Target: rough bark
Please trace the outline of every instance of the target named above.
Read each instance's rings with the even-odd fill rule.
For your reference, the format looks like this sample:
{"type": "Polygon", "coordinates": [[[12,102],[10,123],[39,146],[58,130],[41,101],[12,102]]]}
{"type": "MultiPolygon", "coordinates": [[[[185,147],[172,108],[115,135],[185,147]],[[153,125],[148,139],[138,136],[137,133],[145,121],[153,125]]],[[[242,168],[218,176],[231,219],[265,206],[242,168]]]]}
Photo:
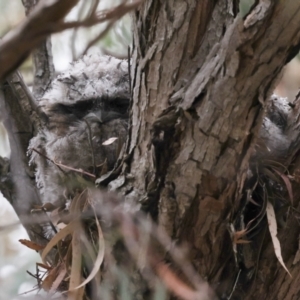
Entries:
{"type": "MultiPolygon", "coordinates": [[[[39,47],[35,49],[33,53],[34,75],[33,90],[33,94],[36,99],[40,99],[42,97],[54,78],[55,72],[54,66],[53,62],[52,51],[51,37],[48,37],[39,47]]],[[[26,16],[28,16],[34,7],[38,4],[39,0],[22,0],[23,6],[24,4],[26,16]]]]}
{"type": "MultiPolygon", "coordinates": [[[[128,159],[122,177],[110,183],[112,189],[124,189],[127,202],[139,202],[166,230],[177,243],[189,242],[190,258],[199,273],[213,285],[220,297],[229,297],[239,270],[235,265],[231,239],[227,228],[239,209],[250,158],[256,142],[265,107],[283,67],[295,54],[299,48],[300,4],[294,1],[258,1],[244,20],[237,15],[236,1],[149,1],[144,2],[140,10],[135,14],[133,60],[131,72],[133,93],[131,128],[127,151],[128,159]],[[199,18],[205,10],[207,18],[199,18]]],[[[276,260],[270,239],[263,239],[262,258],[258,257],[259,262],[256,283],[257,294],[253,288],[249,294],[243,296],[273,299],[290,299],[298,293],[297,280],[291,280],[276,260]],[[286,291],[294,283],[293,290],[286,291]]],[[[297,237],[300,229],[294,216],[287,224],[291,223],[294,232],[284,233],[289,242],[282,240],[284,257],[292,274],[297,273],[297,268],[290,265],[298,246],[297,237]]],[[[243,293],[248,291],[250,284],[247,279],[242,287],[243,293]]]]}

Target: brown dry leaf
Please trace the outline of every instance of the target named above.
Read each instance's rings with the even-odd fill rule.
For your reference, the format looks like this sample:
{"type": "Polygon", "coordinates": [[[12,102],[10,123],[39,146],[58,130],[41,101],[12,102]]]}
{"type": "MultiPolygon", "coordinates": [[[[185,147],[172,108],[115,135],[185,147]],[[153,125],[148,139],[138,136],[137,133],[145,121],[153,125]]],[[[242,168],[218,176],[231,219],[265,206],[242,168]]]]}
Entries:
{"type": "Polygon", "coordinates": [[[70,205],[69,210],[73,218],[81,217],[80,216],[87,200],[87,189],[84,189],[81,193],[77,194],[73,199],[70,205]]]}
{"type": "MultiPolygon", "coordinates": [[[[72,240],[72,261],[70,266],[71,270],[70,278],[69,282],[68,299],[79,300],[83,299],[84,293],[84,288],[74,289],[79,286],[82,280],[81,270],[82,268],[82,260],[81,237],[84,234],[81,226],[81,222],[77,220],[78,221],[73,221],[76,228],[73,233],[72,240]]],[[[80,216],[82,211],[85,206],[87,199],[87,190],[85,189],[77,196],[73,200],[70,207],[70,212],[75,216],[80,216]]]]}
{"type": "Polygon", "coordinates": [[[50,293],[52,292],[56,292],[59,286],[65,277],[67,273],[66,265],[63,262],[58,268],[57,275],[50,289],[50,293]]]}
{"type": "Polygon", "coordinates": [[[179,279],[175,273],[171,271],[169,267],[166,264],[162,263],[158,263],[155,267],[156,271],[158,275],[164,283],[167,288],[174,293],[174,294],[182,299],[187,300],[192,300],[199,299],[198,294],[197,296],[198,293],[179,279]]]}
{"type": "Polygon", "coordinates": [[[49,272],[45,279],[43,281],[41,285],[41,286],[44,290],[48,292],[51,288],[57,276],[56,277],[57,273],[58,267],[53,268],[50,272],[49,270],[49,272]]]}
{"type": "Polygon", "coordinates": [[[266,208],[266,212],[267,216],[269,229],[271,236],[275,253],[276,256],[278,260],[283,267],[290,276],[291,277],[292,277],[289,271],[285,265],[281,254],[281,248],[280,243],[277,237],[277,224],[275,214],[275,212],[272,204],[268,201],[267,204],[266,208]]]}
{"type": "Polygon", "coordinates": [[[101,144],[105,146],[110,145],[115,142],[118,138],[117,137],[114,137],[110,138],[101,144]]]}
{"type": "Polygon", "coordinates": [[[41,245],[40,245],[29,240],[23,239],[19,239],[19,242],[29,248],[33,250],[38,251],[42,250],[46,247],[41,245]]]}
{"type": "Polygon", "coordinates": [[[82,298],[84,293],[82,292],[83,288],[79,289],[75,289],[80,285],[81,281],[81,276],[82,258],[81,241],[81,237],[80,237],[82,233],[80,226],[80,225],[77,221],[76,228],[76,229],[73,234],[72,241],[72,261],[70,278],[68,295],[68,299],[77,300],[81,300],[82,298]]]}
{"type": "Polygon", "coordinates": [[[236,244],[244,244],[249,243],[251,242],[242,238],[245,237],[247,233],[247,229],[245,229],[243,230],[237,231],[233,233],[233,243],[236,244]]]}
{"type": "Polygon", "coordinates": [[[85,280],[85,281],[78,286],[77,285],[76,289],[80,288],[84,286],[94,278],[97,274],[100,269],[101,266],[104,258],[105,250],[105,244],[102,230],[99,223],[99,222],[95,211],[93,207],[96,223],[97,224],[98,234],[99,248],[97,257],[95,261],[94,266],[90,274],[85,280]]]}
{"type": "Polygon", "coordinates": [[[64,228],[60,231],[49,241],[44,250],[42,253],[41,257],[44,263],[45,263],[45,259],[48,254],[54,246],[56,246],[58,242],[64,239],[67,235],[72,234],[75,229],[75,221],[73,221],[70,223],[64,228]]]}

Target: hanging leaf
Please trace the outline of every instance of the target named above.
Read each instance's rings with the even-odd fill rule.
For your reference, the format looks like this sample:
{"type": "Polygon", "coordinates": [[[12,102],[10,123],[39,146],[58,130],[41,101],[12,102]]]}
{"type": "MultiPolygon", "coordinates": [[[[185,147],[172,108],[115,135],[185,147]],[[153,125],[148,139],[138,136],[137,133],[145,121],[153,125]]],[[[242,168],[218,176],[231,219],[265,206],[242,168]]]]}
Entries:
{"type": "Polygon", "coordinates": [[[44,263],[45,263],[46,260],[45,259],[47,255],[51,250],[53,247],[57,245],[57,243],[63,239],[68,235],[72,233],[75,229],[75,221],[73,221],[70,223],[64,228],[55,235],[49,242],[42,253],[41,257],[44,263]]]}
{"type": "Polygon", "coordinates": [[[104,239],[103,235],[102,230],[99,223],[98,218],[94,209],[93,207],[96,222],[98,231],[98,235],[99,247],[98,254],[92,270],[90,274],[83,283],[82,283],[78,286],[75,288],[77,289],[84,286],[94,278],[97,274],[100,269],[101,266],[104,258],[105,248],[104,239]]]}
{"type": "Polygon", "coordinates": [[[283,267],[290,276],[291,277],[292,277],[290,273],[284,263],[283,260],[281,253],[281,248],[280,243],[277,237],[277,224],[276,220],[275,213],[273,206],[268,200],[267,202],[266,211],[268,222],[269,229],[271,236],[275,253],[276,256],[278,260],[283,267]]]}
{"type": "Polygon", "coordinates": [[[78,221],[77,223],[76,229],[73,233],[72,240],[72,261],[70,279],[69,284],[68,299],[76,300],[80,300],[83,299],[84,292],[84,288],[79,289],[75,289],[80,285],[81,281],[82,258],[81,239],[80,235],[81,237],[82,231],[78,221]]]}

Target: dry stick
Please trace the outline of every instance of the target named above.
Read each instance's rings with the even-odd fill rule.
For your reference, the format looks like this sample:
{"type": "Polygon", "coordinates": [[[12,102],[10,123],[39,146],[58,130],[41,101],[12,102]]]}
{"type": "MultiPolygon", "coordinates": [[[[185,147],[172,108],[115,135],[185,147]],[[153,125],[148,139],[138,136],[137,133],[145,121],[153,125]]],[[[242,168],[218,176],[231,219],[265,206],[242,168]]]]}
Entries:
{"type": "Polygon", "coordinates": [[[35,287],[37,288],[34,288],[28,291],[24,292],[20,294],[18,294],[18,296],[22,296],[37,290],[39,289],[39,287],[35,287]]]}
{"type": "Polygon", "coordinates": [[[65,165],[57,162],[53,161],[55,165],[56,164],[58,166],[62,167],[75,172],[86,175],[92,178],[96,178],[96,176],[95,175],[85,171],[81,169],[76,169],[65,165]]]}
{"type": "Polygon", "coordinates": [[[86,175],[93,178],[96,178],[96,176],[81,169],[76,169],[65,165],[57,162],[56,161],[51,159],[34,148],[31,148],[31,150],[37,153],[45,158],[51,162],[55,165],[64,173],[66,172],[62,169],[62,167],[69,170],[82,174],[86,175]]]}
{"type": "Polygon", "coordinates": [[[58,167],[59,170],[65,174],[65,171],[62,169],[57,165],[56,165],[54,161],[42,153],[36,149],[35,148],[31,148],[31,150],[37,153],[41,156],[45,158],[51,162],[58,167]]]}

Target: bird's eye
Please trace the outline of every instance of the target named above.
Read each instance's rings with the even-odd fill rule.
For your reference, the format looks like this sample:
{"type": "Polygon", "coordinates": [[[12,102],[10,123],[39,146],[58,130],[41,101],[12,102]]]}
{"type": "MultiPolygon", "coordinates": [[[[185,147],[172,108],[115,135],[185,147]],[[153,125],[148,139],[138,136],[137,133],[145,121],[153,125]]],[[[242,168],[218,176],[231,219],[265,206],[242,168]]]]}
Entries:
{"type": "Polygon", "coordinates": [[[56,113],[58,114],[69,115],[73,115],[81,119],[82,118],[90,111],[93,109],[94,104],[94,100],[87,100],[83,101],[77,101],[76,103],[72,104],[59,103],[54,105],[51,110],[51,111],[56,113]]]}

